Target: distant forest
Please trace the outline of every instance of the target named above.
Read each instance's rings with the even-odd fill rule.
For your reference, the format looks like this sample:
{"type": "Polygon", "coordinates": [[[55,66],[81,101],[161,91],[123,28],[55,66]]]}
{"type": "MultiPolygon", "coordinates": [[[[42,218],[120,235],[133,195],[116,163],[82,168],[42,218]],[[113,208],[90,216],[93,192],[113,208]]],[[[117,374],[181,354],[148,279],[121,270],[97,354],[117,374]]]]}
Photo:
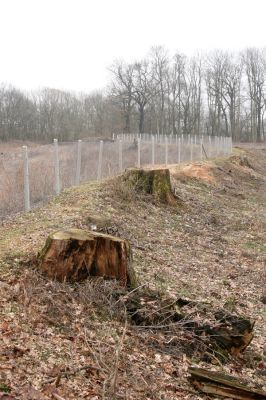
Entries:
{"type": "Polygon", "coordinates": [[[54,138],[64,141],[87,137],[111,136],[112,133],[140,133],[220,135],[232,136],[234,141],[261,141],[265,139],[266,81],[266,49],[249,48],[239,53],[231,53],[217,50],[201,56],[188,57],[178,52],[171,57],[165,47],[157,46],[152,48],[146,58],[129,64],[121,60],[114,62],[110,69],[110,80],[107,87],[102,91],[87,94],[83,93],[78,94],[49,88],[44,88],[37,92],[26,93],[12,86],[4,85],[0,86],[0,140],[29,139],[37,141],[49,141],[54,138]]]}

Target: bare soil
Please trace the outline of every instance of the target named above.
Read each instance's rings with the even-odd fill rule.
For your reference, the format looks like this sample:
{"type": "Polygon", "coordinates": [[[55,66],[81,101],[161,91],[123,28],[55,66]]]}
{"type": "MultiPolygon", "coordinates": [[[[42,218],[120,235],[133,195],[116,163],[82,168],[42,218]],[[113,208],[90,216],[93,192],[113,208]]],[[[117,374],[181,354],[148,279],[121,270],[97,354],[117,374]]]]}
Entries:
{"type": "Polygon", "coordinates": [[[66,190],[52,202],[27,214],[22,214],[3,222],[0,228],[0,329],[2,340],[0,344],[0,398],[13,399],[209,399],[192,387],[187,379],[189,366],[195,365],[209,369],[226,372],[240,378],[248,378],[265,391],[266,368],[266,148],[243,150],[238,147],[230,158],[220,158],[193,165],[171,166],[171,177],[175,192],[184,204],[178,208],[157,204],[152,197],[135,193],[124,185],[121,177],[106,180],[100,183],[90,183],[66,190]],[[77,286],[49,281],[37,271],[36,255],[51,232],[70,227],[91,229],[92,221],[96,223],[97,229],[130,240],[133,250],[134,264],[138,277],[139,287],[133,292],[123,292],[114,281],[88,281],[77,286]],[[211,323],[214,312],[220,310],[245,316],[255,321],[255,338],[241,356],[221,359],[213,352],[206,357],[205,339],[184,330],[183,321],[174,322],[165,312],[164,299],[172,299],[174,306],[178,297],[190,302],[187,311],[191,319],[211,323]],[[137,295],[149,323],[137,323],[126,307],[128,301],[137,295]],[[3,398],[4,391],[10,393],[3,398]]]}

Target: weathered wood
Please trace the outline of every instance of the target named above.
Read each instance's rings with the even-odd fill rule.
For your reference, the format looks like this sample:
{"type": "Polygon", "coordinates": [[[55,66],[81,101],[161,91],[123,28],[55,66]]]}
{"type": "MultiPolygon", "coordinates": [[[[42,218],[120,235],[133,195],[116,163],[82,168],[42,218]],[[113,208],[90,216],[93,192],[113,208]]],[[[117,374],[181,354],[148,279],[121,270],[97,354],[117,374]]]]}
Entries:
{"type": "Polygon", "coordinates": [[[120,238],[104,234],[76,229],[69,229],[56,232],[51,234],[47,239],[44,247],[38,256],[40,269],[52,279],[56,279],[60,281],[69,281],[73,282],[83,280],[90,276],[100,276],[106,278],[114,278],[120,281],[122,285],[134,286],[136,280],[132,265],[132,252],[129,242],[120,238]]]}
{"type": "Polygon", "coordinates": [[[169,169],[162,168],[164,169],[128,169],[125,174],[124,177],[127,183],[134,188],[137,192],[142,192],[153,195],[156,200],[160,202],[174,206],[180,204],[180,200],[176,197],[172,190],[170,178],[170,174],[169,169]]]}
{"type": "Polygon", "coordinates": [[[205,370],[201,368],[191,367],[187,370],[191,375],[190,380],[195,387],[204,393],[217,395],[227,397],[234,399],[245,400],[266,400],[266,392],[261,390],[252,388],[249,382],[241,380],[231,376],[220,373],[220,372],[205,370]]]}
{"type": "Polygon", "coordinates": [[[192,321],[184,325],[186,328],[194,331],[198,335],[209,338],[210,350],[221,356],[227,357],[228,353],[238,357],[243,352],[253,339],[254,335],[253,336],[254,321],[238,316],[225,313],[223,311],[219,311],[214,315],[217,322],[212,325],[198,325],[192,321]]]}
{"type": "MultiPolygon", "coordinates": [[[[165,320],[169,325],[177,322],[182,326],[183,330],[191,332],[194,337],[199,338],[202,345],[202,351],[204,355],[204,359],[212,358],[213,353],[222,362],[227,361],[230,355],[239,356],[250,343],[253,338],[254,321],[249,320],[245,317],[226,313],[222,310],[214,313],[213,318],[208,324],[200,323],[199,316],[194,320],[190,316],[191,311],[187,310],[182,313],[182,307],[189,306],[196,307],[201,304],[187,299],[178,298],[174,302],[172,298],[162,300],[158,298],[157,294],[145,289],[145,292],[138,291],[128,299],[125,303],[128,313],[134,323],[138,325],[163,329],[165,326],[165,320]]],[[[202,316],[203,321],[205,316],[202,316]]]]}
{"type": "Polygon", "coordinates": [[[222,311],[215,313],[215,318],[220,322],[221,326],[213,329],[210,333],[214,338],[217,344],[220,348],[225,349],[230,353],[235,356],[239,356],[246,348],[251,342],[254,336],[253,334],[253,330],[255,322],[248,319],[239,316],[228,314],[222,311]]]}

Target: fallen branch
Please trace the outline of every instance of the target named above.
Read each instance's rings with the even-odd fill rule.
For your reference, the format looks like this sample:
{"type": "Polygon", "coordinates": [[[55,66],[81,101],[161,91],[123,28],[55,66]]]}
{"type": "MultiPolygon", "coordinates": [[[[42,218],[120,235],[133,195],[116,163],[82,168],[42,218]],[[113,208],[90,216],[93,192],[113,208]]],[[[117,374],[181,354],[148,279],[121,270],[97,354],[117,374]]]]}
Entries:
{"type": "Polygon", "coordinates": [[[209,371],[201,368],[191,367],[187,371],[192,375],[189,379],[196,388],[202,392],[206,393],[220,396],[229,397],[233,399],[244,400],[266,400],[266,392],[261,390],[250,387],[249,382],[240,380],[232,376],[223,374],[215,371],[209,371]]]}

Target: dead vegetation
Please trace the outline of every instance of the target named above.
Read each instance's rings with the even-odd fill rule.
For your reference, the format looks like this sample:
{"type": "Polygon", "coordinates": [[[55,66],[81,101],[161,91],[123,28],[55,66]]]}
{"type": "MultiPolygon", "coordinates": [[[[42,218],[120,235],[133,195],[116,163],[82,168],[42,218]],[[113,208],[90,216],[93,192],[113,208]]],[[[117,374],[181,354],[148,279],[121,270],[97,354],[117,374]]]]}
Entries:
{"type": "Polygon", "coordinates": [[[153,197],[122,186],[120,179],[112,179],[99,184],[86,184],[67,190],[53,202],[42,208],[3,223],[0,229],[0,290],[1,294],[0,331],[3,339],[0,348],[1,365],[0,390],[3,399],[173,399],[203,399],[208,397],[194,389],[187,380],[189,367],[193,366],[220,371],[239,378],[247,377],[265,391],[266,361],[266,346],[265,271],[266,196],[265,192],[266,174],[265,150],[248,151],[237,150],[233,158],[212,160],[196,168],[204,170],[204,175],[171,170],[172,185],[186,207],[178,208],[159,204],[153,197]],[[91,229],[92,224],[96,230],[128,239],[133,247],[134,265],[138,275],[139,286],[129,291],[120,287],[114,281],[88,280],[79,284],[69,284],[50,281],[38,272],[35,256],[50,232],[69,227],[91,229]],[[245,319],[250,336],[246,344],[254,337],[247,348],[240,351],[221,351],[221,347],[213,344],[219,330],[229,329],[236,336],[232,330],[232,318],[245,319]],[[240,165],[245,156],[251,166],[240,165]],[[206,174],[211,176],[212,180],[206,179],[206,174]]]}

